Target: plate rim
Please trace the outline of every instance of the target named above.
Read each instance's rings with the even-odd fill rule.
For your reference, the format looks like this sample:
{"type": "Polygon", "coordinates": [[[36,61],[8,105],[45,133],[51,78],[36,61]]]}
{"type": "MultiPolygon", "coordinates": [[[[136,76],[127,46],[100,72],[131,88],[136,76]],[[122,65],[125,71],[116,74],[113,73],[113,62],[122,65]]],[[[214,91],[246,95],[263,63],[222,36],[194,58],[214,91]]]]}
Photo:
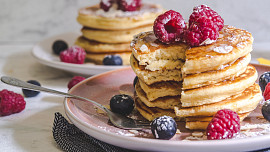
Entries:
{"type": "MultiPolygon", "coordinates": [[[[260,149],[266,148],[270,147],[270,145],[266,147],[266,145],[262,146],[263,141],[266,141],[266,139],[270,140],[270,134],[268,135],[264,135],[253,137],[244,138],[236,139],[214,140],[191,141],[178,141],[164,140],[152,139],[137,137],[131,137],[120,135],[106,131],[102,129],[92,126],[82,121],[70,111],[69,106],[70,99],[65,98],[64,102],[64,106],[65,112],[69,119],[75,124],[79,123],[85,127],[99,133],[100,134],[123,140],[127,140],[131,142],[134,142],[142,144],[147,143],[155,144],[155,146],[172,146],[175,148],[190,146],[199,148],[200,147],[207,148],[207,150],[211,150],[211,146],[213,148],[213,145],[218,147],[222,146],[222,148],[231,147],[227,145],[229,145],[233,146],[234,145],[244,144],[245,145],[252,145],[252,147],[256,147],[253,145],[256,143],[261,143],[259,144],[258,144],[260,149]],[[162,141],[161,143],[159,142],[162,141]]],[[[81,82],[70,90],[68,91],[71,92],[78,86],[82,83],[86,82],[87,81],[91,81],[96,78],[99,77],[113,73],[123,70],[128,70],[132,67],[124,67],[126,68],[122,68],[102,73],[88,78],[81,82]]],[[[265,66],[269,68],[270,66],[263,65],[259,64],[253,64],[251,65],[260,66],[265,66]]],[[[240,149],[243,150],[258,150],[258,145],[257,148],[251,149],[240,149]]],[[[100,139],[99,137],[94,137],[100,140],[104,141],[104,139],[100,139]]],[[[127,146],[124,148],[132,148],[132,147],[124,145],[127,146]]],[[[116,145],[123,147],[123,145],[116,145]]],[[[81,129],[79,125],[77,127],[81,129]]],[[[106,142],[110,143],[110,140],[106,142]]],[[[152,150],[150,149],[145,149],[148,150],[152,150]]]]}

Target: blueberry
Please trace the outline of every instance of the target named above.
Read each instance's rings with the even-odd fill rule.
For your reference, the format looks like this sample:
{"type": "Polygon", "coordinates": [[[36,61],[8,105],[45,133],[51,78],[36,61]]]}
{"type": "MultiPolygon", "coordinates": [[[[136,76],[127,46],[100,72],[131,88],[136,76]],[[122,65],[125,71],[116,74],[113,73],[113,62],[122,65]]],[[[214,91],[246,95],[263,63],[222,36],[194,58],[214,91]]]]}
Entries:
{"type": "Polygon", "coordinates": [[[268,101],[265,101],[263,105],[261,110],[263,115],[266,120],[270,121],[270,100],[266,100],[268,101]]]}
{"type": "Polygon", "coordinates": [[[123,63],[122,58],[120,56],[116,55],[107,55],[103,60],[103,64],[106,65],[122,65],[123,63]]]}
{"type": "Polygon", "coordinates": [[[113,112],[123,115],[127,115],[131,113],[134,108],[134,101],[131,96],[123,94],[119,94],[121,95],[116,95],[111,98],[110,103],[110,107],[113,112]]]}
{"type": "Polygon", "coordinates": [[[68,45],[65,41],[61,40],[57,40],[53,43],[52,48],[54,53],[58,55],[61,54],[59,53],[67,49],[68,47],[68,45]]]}
{"type": "Polygon", "coordinates": [[[266,72],[262,74],[259,79],[259,85],[261,88],[261,89],[263,93],[265,89],[265,85],[266,86],[269,81],[270,83],[270,72],[266,72]]]}
{"type": "MultiPolygon", "coordinates": [[[[35,91],[26,89],[22,89],[22,91],[25,97],[33,97],[37,96],[40,92],[39,91],[35,91]]],[[[34,80],[30,80],[26,82],[29,82],[27,83],[33,84],[38,86],[42,86],[41,85],[38,81],[34,80]]]]}
{"type": "Polygon", "coordinates": [[[172,117],[168,116],[162,116],[155,119],[151,122],[151,130],[155,138],[160,139],[167,139],[167,140],[172,138],[175,134],[177,130],[177,125],[175,121],[172,117]]]}
{"type": "Polygon", "coordinates": [[[138,76],[136,76],[133,81],[133,86],[135,89],[135,86],[138,81],[138,76]]]}

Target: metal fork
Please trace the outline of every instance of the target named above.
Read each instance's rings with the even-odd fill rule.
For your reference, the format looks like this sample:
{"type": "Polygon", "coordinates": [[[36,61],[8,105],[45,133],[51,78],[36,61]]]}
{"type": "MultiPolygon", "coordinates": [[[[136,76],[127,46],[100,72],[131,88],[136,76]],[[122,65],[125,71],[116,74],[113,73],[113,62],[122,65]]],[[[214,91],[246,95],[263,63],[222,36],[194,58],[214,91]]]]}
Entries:
{"type": "Polygon", "coordinates": [[[139,120],[135,120],[119,114],[113,112],[107,108],[100,104],[94,101],[80,96],[74,95],[67,93],[62,92],[55,90],[46,88],[28,83],[15,78],[5,76],[1,76],[1,81],[5,83],[10,85],[19,87],[32,90],[45,92],[54,94],[61,95],[68,98],[72,98],[76,99],[90,102],[95,105],[102,110],[106,112],[108,117],[109,117],[110,122],[115,126],[119,128],[130,130],[141,130],[147,128],[149,128],[151,122],[139,120]]]}

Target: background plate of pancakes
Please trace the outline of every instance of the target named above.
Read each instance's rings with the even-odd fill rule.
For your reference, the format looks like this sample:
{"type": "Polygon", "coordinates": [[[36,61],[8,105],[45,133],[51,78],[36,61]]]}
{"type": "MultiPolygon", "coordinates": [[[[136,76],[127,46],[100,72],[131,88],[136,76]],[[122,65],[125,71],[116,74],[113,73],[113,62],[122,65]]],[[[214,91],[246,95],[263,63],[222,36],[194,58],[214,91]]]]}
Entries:
{"type": "Polygon", "coordinates": [[[112,66],[96,65],[92,63],[87,62],[83,64],[74,64],[61,62],[59,56],[53,53],[52,49],[52,45],[54,41],[59,40],[63,40],[68,43],[69,47],[73,46],[75,41],[79,37],[80,33],[65,33],[63,34],[51,37],[42,41],[35,45],[32,51],[32,54],[37,60],[39,62],[42,64],[55,68],[59,69],[73,73],[78,74],[89,76],[101,73],[112,70],[121,68],[126,66],[112,66]]]}
{"type": "MultiPolygon", "coordinates": [[[[177,123],[181,133],[177,133],[171,140],[159,140],[154,138],[150,130],[140,131],[130,131],[117,128],[111,125],[108,121],[107,116],[97,110],[92,104],[83,102],[77,102],[73,99],[65,99],[64,103],[66,114],[72,123],[76,125],[80,129],[91,136],[113,145],[130,149],[144,151],[167,151],[165,152],[183,151],[249,151],[261,149],[269,147],[270,134],[270,123],[263,119],[260,111],[261,105],[245,119],[241,124],[243,129],[248,124],[253,125],[253,129],[246,129],[250,131],[241,130],[241,132],[235,139],[217,140],[188,139],[191,135],[191,131],[185,128],[184,122],[179,122],[177,123]],[[255,125],[267,125],[255,130],[255,125]],[[266,131],[263,134],[262,130],[266,131]]],[[[117,94],[126,94],[134,96],[133,80],[136,75],[130,67],[120,69],[111,71],[98,75],[94,76],[83,81],[71,89],[69,93],[82,96],[96,101],[104,105],[108,105],[111,97],[117,94]]],[[[270,71],[270,67],[268,66],[253,64],[259,75],[266,71],[270,71]]],[[[135,119],[140,119],[142,118],[135,109],[131,115],[131,117],[135,119]]]]}

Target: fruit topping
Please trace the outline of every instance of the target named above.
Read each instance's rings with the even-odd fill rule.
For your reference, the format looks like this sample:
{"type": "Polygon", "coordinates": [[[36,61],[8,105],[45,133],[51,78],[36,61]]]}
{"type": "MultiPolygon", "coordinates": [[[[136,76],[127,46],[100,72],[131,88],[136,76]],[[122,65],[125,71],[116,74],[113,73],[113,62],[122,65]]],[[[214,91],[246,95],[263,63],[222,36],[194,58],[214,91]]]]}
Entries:
{"type": "Polygon", "coordinates": [[[197,46],[209,44],[215,41],[216,41],[219,36],[219,32],[224,26],[224,21],[221,17],[220,15],[209,7],[205,5],[200,5],[202,6],[198,6],[193,9],[193,13],[190,15],[189,22],[189,26],[187,30],[185,31],[184,38],[187,43],[191,46],[197,46]]]}
{"type": "Polygon", "coordinates": [[[133,86],[135,89],[135,86],[138,81],[138,76],[136,76],[133,81],[133,86]]]}
{"type": "Polygon", "coordinates": [[[208,125],[206,132],[207,138],[209,140],[224,139],[228,139],[234,137],[236,134],[240,132],[240,119],[237,113],[229,109],[222,109],[224,110],[219,110],[214,116],[211,121],[208,125]]]}
{"type": "Polygon", "coordinates": [[[86,53],[84,49],[80,47],[76,46],[73,46],[71,47],[66,50],[61,52],[60,55],[60,60],[63,62],[70,63],[79,64],[83,64],[86,56],[86,53]]]}
{"type": "Polygon", "coordinates": [[[263,115],[266,120],[270,121],[270,100],[266,100],[263,105],[261,111],[263,115]]]}
{"type": "Polygon", "coordinates": [[[117,1],[118,5],[118,9],[122,10],[123,11],[136,11],[137,9],[141,7],[141,0],[119,0],[117,1]]]}
{"type": "Polygon", "coordinates": [[[118,95],[116,95],[111,98],[110,101],[110,107],[113,112],[123,115],[128,115],[133,111],[134,107],[134,101],[132,97],[128,95],[122,94],[118,95]]]}
{"type": "Polygon", "coordinates": [[[265,87],[265,89],[263,93],[263,96],[265,101],[270,99],[270,83],[268,83],[265,87]]]}
{"type": "Polygon", "coordinates": [[[100,8],[104,10],[105,12],[109,11],[109,10],[112,6],[112,5],[114,2],[114,0],[101,0],[100,3],[100,8]]]}
{"type": "MultiPolygon", "coordinates": [[[[37,96],[40,92],[39,91],[35,91],[26,89],[22,89],[22,91],[25,97],[33,97],[37,96]]],[[[28,80],[27,82],[34,85],[41,86],[41,85],[38,81],[34,80],[28,80]]]]}
{"type": "Polygon", "coordinates": [[[270,72],[266,72],[262,74],[259,79],[259,85],[263,93],[264,91],[266,86],[270,81],[270,72]]]}
{"type": "Polygon", "coordinates": [[[68,47],[68,45],[65,41],[61,40],[57,40],[53,43],[52,48],[54,53],[58,55],[61,54],[59,53],[67,49],[68,47]]]}
{"type": "Polygon", "coordinates": [[[104,57],[103,62],[104,65],[122,65],[123,63],[122,58],[120,56],[116,55],[108,55],[104,57]]]}
{"type": "Polygon", "coordinates": [[[18,113],[25,109],[26,102],[25,101],[22,95],[6,90],[5,88],[4,90],[0,91],[0,114],[1,116],[5,116],[10,115],[14,113],[18,113]]]}
{"type": "Polygon", "coordinates": [[[172,117],[168,116],[162,116],[155,119],[151,122],[151,130],[155,138],[160,139],[167,139],[167,140],[172,138],[176,133],[177,129],[177,125],[175,121],[172,117]]]}
{"type": "Polygon", "coordinates": [[[171,10],[170,10],[166,12],[165,13],[158,16],[155,21],[154,24],[153,28],[155,36],[162,42],[167,44],[177,42],[175,41],[180,41],[182,38],[184,30],[186,27],[185,21],[184,20],[181,14],[175,11],[171,10]]]}
{"type": "Polygon", "coordinates": [[[68,86],[69,91],[73,86],[74,86],[80,82],[84,80],[85,80],[85,78],[81,76],[75,76],[69,81],[68,86]]]}

